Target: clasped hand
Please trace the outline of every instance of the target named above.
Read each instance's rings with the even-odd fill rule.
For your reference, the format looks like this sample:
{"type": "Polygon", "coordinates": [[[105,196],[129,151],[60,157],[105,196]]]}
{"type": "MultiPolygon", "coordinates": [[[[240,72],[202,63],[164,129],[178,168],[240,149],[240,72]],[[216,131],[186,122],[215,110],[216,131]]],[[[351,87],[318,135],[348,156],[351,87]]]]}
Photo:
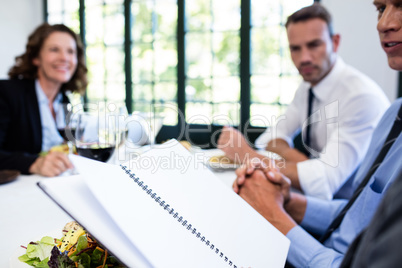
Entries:
{"type": "Polygon", "coordinates": [[[291,184],[289,179],[279,172],[274,165],[274,160],[269,163],[260,161],[259,159],[251,159],[253,160],[237,169],[236,172],[237,177],[233,185],[233,190],[238,194],[258,211],[262,213],[258,210],[266,210],[262,207],[267,207],[267,209],[272,209],[273,201],[279,208],[283,208],[284,205],[290,201],[290,188],[291,184]]]}

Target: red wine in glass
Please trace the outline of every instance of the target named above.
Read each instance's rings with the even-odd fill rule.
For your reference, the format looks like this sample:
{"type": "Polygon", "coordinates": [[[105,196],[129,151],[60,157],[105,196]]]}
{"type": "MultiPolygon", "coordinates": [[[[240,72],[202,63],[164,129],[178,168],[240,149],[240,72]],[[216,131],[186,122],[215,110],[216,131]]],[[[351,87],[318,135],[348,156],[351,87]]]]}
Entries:
{"type": "Polygon", "coordinates": [[[65,142],[69,141],[69,137],[68,139],[66,132],[68,131],[71,131],[71,134],[74,139],[76,130],[77,129],[73,128],[68,129],[64,128],[62,129],[58,129],[58,131],[61,136],[64,140],[65,142]]]}
{"type": "Polygon", "coordinates": [[[96,160],[103,162],[107,162],[109,160],[113,153],[115,149],[115,145],[111,145],[105,144],[101,145],[97,144],[94,144],[90,145],[85,145],[77,147],[77,153],[81,156],[96,160]]]}

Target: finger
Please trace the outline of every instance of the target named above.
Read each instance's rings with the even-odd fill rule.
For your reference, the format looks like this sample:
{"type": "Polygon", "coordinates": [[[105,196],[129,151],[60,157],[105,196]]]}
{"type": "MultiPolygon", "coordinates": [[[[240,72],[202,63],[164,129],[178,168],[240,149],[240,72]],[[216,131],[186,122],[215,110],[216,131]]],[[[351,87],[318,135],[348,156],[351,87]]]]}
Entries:
{"type": "Polygon", "coordinates": [[[237,177],[236,181],[240,181],[242,184],[244,181],[246,176],[248,176],[252,174],[255,170],[256,169],[252,166],[243,165],[237,169],[236,170],[235,172],[237,177]]]}
{"type": "Polygon", "coordinates": [[[285,186],[290,186],[291,184],[291,180],[279,172],[276,172],[270,171],[266,173],[267,177],[271,182],[285,186]]]}
{"type": "Polygon", "coordinates": [[[63,166],[67,169],[69,168],[73,168],[73,166],[69,158],[67,157],[69,156],[63,153],[60,153],[56,152],[55,156],[54,154],[55,159],[56,159],[60,162],[61,162],[63,166]]]}
{"type": "Polygon", "coordinates": [[[67,167],[64,162],[63,162],[61,158],[56,157],[48,160],[49,162],[48,166],[53,169],[57,170],[62,171],[67,169],[67,167]]]}
{"type": "Polygon", "coordinates": [[[62,159],[62,160],[64,164],[67,168],[68,169],[74,168],[73,167],[73,165],[68,156],[68,155],[63,154],[62,159]]]}
{"type": "Polygon", "coordinates": [[[251,167],[253,167],[255,169],[260,168],[262,167],[262,163],[260,158],[256,157],[253,157],[253,158],[249,160],[247,164],[251,167]]]}
{"type": "Polygon", "coordinates": [[[247,166],[245,165],[241,165],[240,167],[235,170],[236,177],[237,176],[244,176],[246,174],[247,166]]]}
{"type": "Polygon", "coordinates": [[[246,175],[251,175],[256,169],[256,167],[252,166],[248,166],[246,170],[246,175]]]}
{"type": "Polygon", "coordinates": [[[243,177],[239,177],[236,179],[237,183],[238,187],[239,186],[243,185],[246,179],[244,176],[243,177]]]}
{"type": "Polygon", "coordinates": [[[288,177],[284,176],[282,176],[284,180],[286,183],[287,184],[290,186],[291,185],[291,181],[288,177]]]}
{"type": "Polygon", "coordinates": [[[275,163],[272,159],[268,159],[264,158],[265,159],[259,160],[261,161],[260,168],[261,169],[262,169],[264,173],[266,173],[270,171],[277,171],[275,163]]]}
{"type": "Polygon", "coordinates": [[[271,171],[267,171],[269,172],[266,172],[266,175],[268,179],[272,182],[277,184],[281,184],[282,180],[282,178],[281,174],[276,172],[271,171]]]}
{"type": "Polygon", "coordinates": [[[233,184],[232,187],[234,192],[238,194],[239,192],[239,188],[237,184],[237,179],[236,179],[233,184]]]}
{"type": "Polygon", "coordinates": [[[41,167],[41,171],[40,174],[44,176],[51,177],[53,177],[59,175],[61,172],[57,166],[55,166],[48,162],[49,163],[43,163],[45,164],[41,167]]]}
{"type": "Polygon", "coordinates": [[[70,168],[70,163],[68,159],[65,155],[54,154],[46,159],[43,167],[49,172],[51,172],[51,174],[53,174],[57,175],[65,171],[69,168],[70,168]]]}

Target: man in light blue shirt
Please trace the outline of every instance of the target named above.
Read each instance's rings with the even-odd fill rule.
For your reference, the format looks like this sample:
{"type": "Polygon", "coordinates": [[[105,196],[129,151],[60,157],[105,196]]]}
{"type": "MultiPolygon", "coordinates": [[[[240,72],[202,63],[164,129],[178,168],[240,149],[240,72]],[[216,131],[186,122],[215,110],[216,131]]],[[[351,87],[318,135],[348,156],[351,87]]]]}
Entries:
{"type": "MultiPolygon", "coordinates": [[[[238,174],[237,185],[234,185],[235,190],[262,215],[291,240],[291,244],[288,257],[288,261],[297,267],[335,267],[339,266],[346,251],[353,240],[368,224],[383,196],[402,170],[402,135],[399,135],[392,146],[381,164],[374,173],[355,202],[347,212],[340,225],[322,244],[313,237],[310,233],[320,236],[324,234],[332,222],[349,200],[337,200],[327,201],[312,197],[307,197],[293,192],[289,193],[289,185],[286,179],[279,173],[268,169],[258,170],[251,170],[239,169],[236,173],[238,174]],[[252,176],[244,181],[244,176],[246,172],[252,176]]],[[[389,108],[381,120],[373,135],[369,150],[353,180],[353,189],[355,190],[368,172],[381,149],[402,104],[402,97],[389,108]]]]}
{"type": "MultiPolygon", "coordinates": [[[[402,172],[402,137],[400,133],[402,97],[394,102],[384,115],[374,132],[369,149],[359,169],[353,178],[352,190],[355,191],[373,167],[377,157],[384,146],[388,136],[394,126],[398,126],[393,143],[380,163],[374,173],[368,176],[369,180],[360,193],[356,194],[357,198],[346,212],[339,225],[329,232],[329,227],[348,203],[348,200],[339,200],[325,201],[291,192],[288,179],[278,172],[263,165],[258,169],[251,167],[244,167],[236,171],[238,177],[234,185],[234,190],[280,231],[288,237],[291,241],[288,257],[288,262],[297,267],[339,267],[346,251],[352,242],[361,231],[367,227],[380,202],[387,191],[402,172]],[[321,243],[313,237],[310,233],[320,236],[329,233],[326,239],[321,243]]],[[[382,46],[388,57],[388,62],[391,68],[402,71],[402,20],[402,11],[400,7],[402,0],[395,1],[387,0],[374,0],[378,13],[378,23],[377,28],[379,32],[382,46]]]]}

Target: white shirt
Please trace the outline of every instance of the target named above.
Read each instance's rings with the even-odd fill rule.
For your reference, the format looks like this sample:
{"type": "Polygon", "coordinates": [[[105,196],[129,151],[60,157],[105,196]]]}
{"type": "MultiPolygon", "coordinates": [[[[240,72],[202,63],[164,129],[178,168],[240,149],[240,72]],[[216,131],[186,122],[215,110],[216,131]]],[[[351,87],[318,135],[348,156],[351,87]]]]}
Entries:
{"type": "Polygon", "coordinates": [[[42,128],[42,151],[46,152],[53,146],[62,144],[64,140],[61,136],[57,129],[59,128],[61,129],[65,128],[65,115],[61,101],[62,97],[61,93],[57,94],[53,102],[53,106],[56,116],[56,122],[54,119],[49,108],[49,101],[42,89],[38,80],[37,79],[35,84],[36,88],[36,93],[38,101],[39,108],[42,128]]]}
{"type": "MultiPolygon", "coordinates": [[[[381,88],[372,80],[352,67],[345,64],[339,56],[333,68],[322,81],[313,88],[314,97],[312,109],[312,124],[310,128],[310,141],[311,147],[309,151],[314,158],[297,163],[297,170],[300,184],[304,194],[325,199],[332,199],[333,195],[356,169],[365,155],[374,129],[390,103],[381,88]]],[[[270,140],[280,138],[286,140],[291,147],[293,138],[303,129],[303,135],[306,126],[308,103],[308,92],[311,84],[303,81],[297,90],[294,98],[284,115],[278,118],[276,125],[264,132],[256,141],[256,147],[266,146],[270,140]]]]}

